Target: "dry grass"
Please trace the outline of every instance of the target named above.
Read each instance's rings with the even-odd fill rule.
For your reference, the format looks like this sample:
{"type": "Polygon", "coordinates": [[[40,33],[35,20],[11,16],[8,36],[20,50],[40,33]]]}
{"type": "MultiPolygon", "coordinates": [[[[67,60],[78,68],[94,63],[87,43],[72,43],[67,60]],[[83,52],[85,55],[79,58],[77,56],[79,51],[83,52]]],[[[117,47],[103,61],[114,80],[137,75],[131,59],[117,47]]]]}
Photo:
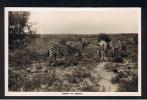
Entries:
{"type": "MultiPolygon", "coordinates": [[[[56,91],[59,92],[74,91],[95,92],[95,91],[99,92],[100,87],[99,82],[101,78],[99,75],[99,72],[95,72],[94,69],[99,63],[100,61],[98,56],[96,52],[97,48],[96,44],[97,42],[97,35],[80,35],[76,37],[80,38],[85,38],[90,41],[90,45],[89,45],[83,50],[82,55],[83,55],[81,59],[78,59],[78,63],[76,65],[70,64],[73,61],[71,60],[66,61],[64,65],[58,65],[54,68],[48,65],[48,58],[47,53],[48,47],[50,43],[57,42],[62,39],[68,38],[66,39],[72,40],[71,36],[72,37],[76,35],[42,35],[38,38],[28,46],[23,48],[17,49],[13,51],[9,50],[9,90],[12,91],[47,91],[52,92],[56,91]]],[[[128,42],[129,46],[128,53],[129,56],[125,58],[124,62],[123,63],[119,63],[111,62],[113,58],[110,58],[110,61],[106,63],[105,69],[108,71],[113,72],[117,75],[113,78],[112,79],[112,83],[117,83],[119,87],[118,86],[118,91],[137,91],[137,73],[136,73],[138,69],[137,62],[138,53],[137,46],[136,42],[132,43],[133,42],[128,42]],[[122,75],[120,79],[120,76],[120,72],[122,72],[122,75]],[[124,77],[126,72],[128,77],[124,77]]],[[[137,37],[133,35],[127,34],[129,35],[110,35],[110,38],[112,39],[119,40],[117,39],[126,40],[126,38],[137,37]]],[[[137,42],[136,38],[135,39],[137,42]]]]}

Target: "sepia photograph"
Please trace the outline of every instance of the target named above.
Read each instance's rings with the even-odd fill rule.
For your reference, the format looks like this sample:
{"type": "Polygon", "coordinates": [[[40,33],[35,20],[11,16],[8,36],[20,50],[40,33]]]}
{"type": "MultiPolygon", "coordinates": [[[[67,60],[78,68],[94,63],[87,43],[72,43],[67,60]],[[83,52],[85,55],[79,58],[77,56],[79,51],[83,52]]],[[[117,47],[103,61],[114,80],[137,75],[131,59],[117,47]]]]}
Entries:
{"type": "Polygon", "coordinates": [[[141,8],[98,8],[77,8],[79,7],[71,8],[54,8],[50,8],[48,7],[44,8],[34,7],[30,8],[16,7],[6,7],[5,10],[5,96],[141,96],[141,8]]]}

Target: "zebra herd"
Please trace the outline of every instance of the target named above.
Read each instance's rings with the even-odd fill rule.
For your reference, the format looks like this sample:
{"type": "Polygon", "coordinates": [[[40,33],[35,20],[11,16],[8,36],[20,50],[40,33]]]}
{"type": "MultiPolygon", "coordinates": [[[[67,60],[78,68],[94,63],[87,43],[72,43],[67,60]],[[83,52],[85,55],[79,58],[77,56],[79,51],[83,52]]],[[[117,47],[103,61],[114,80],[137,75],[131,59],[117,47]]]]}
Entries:
{"type": "Polygon", "coordinates": [[[105,58],[108,57],[122,57],[126,55],[127,55],[127,41],[119,41],[121,40],[117,41],[114,41],[106,42],[102,40],[96,45],[98,46],[97,53],[101,60],[104,61],[105,61],[105,58]]]}
{"type": "Polygon", "coordinates": [[[58,59],[65,61],[67,61],[69,59],[77,59],[81,57],[82,55],[82,51],[88,44],[89,43],[85,40],[80,40],[82,41],[61,41],[50,45],[48,50],[49,64],[53,64],[57,63],[58,59]]]}
{"type": "MultiPolygon", "coordinates": [[[[78,60],[81,56],[82,58],[82,52],[85,47],[89,44],[91,43],[89,42],[85,39],[86,40],[74,41],[61,41],[57,43],[51,44],[49,47],[48,51],[49,63],[50,65],[53,64],[57,63],[59,60],[59,59],[64,61],[62,62],[68,61],[70,59],[74,60],[78,60]]],[[[125,41],[112,41],[108,42],[101,40],[102,41],[98,42],[97,46],[97,50],[98,58],[99,56],[100,60],[105,61],[105,58],[112,57],[121,57],[124,55],[122,54],[127,54],[127,42],[125,41]]],[[[71,61],[70,63],[72,63],[71,61]]]]}

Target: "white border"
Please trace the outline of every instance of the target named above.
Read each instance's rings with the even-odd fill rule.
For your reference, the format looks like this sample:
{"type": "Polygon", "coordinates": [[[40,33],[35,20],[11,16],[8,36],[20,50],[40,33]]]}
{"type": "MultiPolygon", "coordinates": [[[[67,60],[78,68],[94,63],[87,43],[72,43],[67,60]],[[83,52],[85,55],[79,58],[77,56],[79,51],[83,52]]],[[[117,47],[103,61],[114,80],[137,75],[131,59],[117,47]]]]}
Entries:
{"type": "Polygon", "coordinates": [[[5,49],[5,81],[5,96],[141,96],[141,8],[137,7],[133,8],[132,7],[124,8],[59,8],[55,7],[57,8],[50,7],[52,8],[42,7],[24,7],[5,7],[5,43],[4,41],[5,49]],[[114,9],[117,10],[125,10],[129,9],[136,10],[139,12],[138,27],[138,92],[9,92],[8,89],[8,11],[104,11],[108,10],[113,11],[114,9]],[[81,94],[75,94],[77,93],[83,93],[81,94]],[[62,94],[64,93],[69,93],[67,94],[62,94]]]}

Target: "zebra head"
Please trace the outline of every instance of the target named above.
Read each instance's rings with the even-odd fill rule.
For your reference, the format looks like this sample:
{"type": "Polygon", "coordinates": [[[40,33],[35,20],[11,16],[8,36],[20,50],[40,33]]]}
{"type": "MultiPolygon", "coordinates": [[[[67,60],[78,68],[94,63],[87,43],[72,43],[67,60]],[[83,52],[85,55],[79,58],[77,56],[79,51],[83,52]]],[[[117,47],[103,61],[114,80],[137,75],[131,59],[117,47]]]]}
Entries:
{"type": "Polygon", "coordinates": [[[81,54],[83,47],[83,46],[80,42],[76,41],[67,41],[66,44],[67,47],[70,48],[70,49],[74,55],[81,55],[81,54]]]}

